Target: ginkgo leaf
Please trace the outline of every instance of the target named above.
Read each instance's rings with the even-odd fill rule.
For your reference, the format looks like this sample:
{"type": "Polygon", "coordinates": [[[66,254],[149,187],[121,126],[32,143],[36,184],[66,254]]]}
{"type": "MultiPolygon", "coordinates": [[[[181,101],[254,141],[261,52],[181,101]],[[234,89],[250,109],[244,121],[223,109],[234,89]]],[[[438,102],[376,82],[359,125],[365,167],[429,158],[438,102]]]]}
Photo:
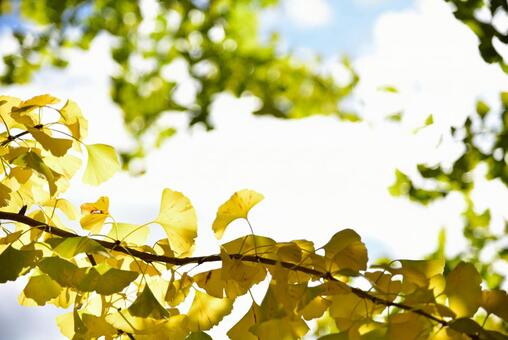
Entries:
{"type": "MultiPolygon", "coordinates": [[[[117,329],[130,334],[139,335],[147,335],[146,339],[161,339],[155,335],[159,333],[169,339],[170,330],[170,326],[180,327],[187,335],[188,331],[185,326],[186,318],[184,315],[177,315],[169,318],[169,320],[165,319],[142,318],[133,316],[127,311],[121,311],[117,313],[113,313],[106,316],[106,321],[117,329]]],[[[142,339],[142,336],[135,336],[136,339],[142,339]]],[[[175,337],[175,339],[183,339],[179,337],[175,337]]]]}
{"type": "Polygon", "coordinates": [[[98,265],[89,269],[82,282],[80,282],[77,288],[82,291],[95,291],[99,294],[105,295],[109,295],[120,292],[124,289],[140,275],[136,271],[129,271],[113,268],[104,263],[98,265]]]}
{"type": "Polygon", "coordinates": [[[433,327],[432,323],[427,319],[417,314],[408,312],[390,316],[386,338],[391,340],[410,339],[427,339],[433,327]]]}
{"type": "Polygon", "coordinates": [[[436,259],[434,260],[399,260],[402,267],[400,270],[396,270],[395,272],[403,275],[404,282],[410,282],[415,284],[420,287],[427,287],[431,278],[439,274],[443,273],[445,263],[443,259],[436,259]]]}
{"type": "Polygon", "coordinates": [[[63,288],[56,282],[46,275],[44,273],[43,275],[31,276],[26,286],[23,291],[25,297],[29,298],[35,301],[40,306],[44,305],[50,300],[58,296],[63,288]]]}
{"type": "Polygon", "coordinates": [[[4,207],[4,206],[8,205],[9,202],[11,189],[5,185],[1,183],[0,184],[0,207],[4,207]]]}
{"type": "Polygon", "coordinates": [[[136,244],[141,245],[145,243],[148,237],[150,231],[148,225],[143,226],[125,223],[113,223],[110,231],[107,235],[112,238],[123,242],[127,242],[136,244]]]}
{"type": "MultiPolygon", "coordinates": [[[[87,133],[88,124],[87,120],[83,117],[82,113],[77,104],[73,100],[68,100],[63,107],[59,111],[62,119],[60,121],[64,123],[69,129],[73,137],[78,140],[82,140],[86,137],[87,133]]],[[[76,143],[77,146],[79,150],[79,143],[76,143]]]]}
{"type": "Polygon", "coordinates": [[[227,226],[233,221],[240,218],[247,218],[249,211],[253,207],[263,199],[263,195],[252,190],[245,189],[235,193],[223,204],[219,208],[215,219],[212,226],[214,232],[217,239],[221,239],[227,226]]]}
{"type": "Polygon", "coordinates": [[[35,266],[39,260],[42,256],[42,252],[39,250],[18,250],[10,246],[7,246],[0,255],[0,283],[4,283],[8,281],[15,281],[21,274],[35,266]]]}
{"type": "Polygon", "coordinates": [[[85,269],[78,268],[74,263],[65,260],[58,257],[46,257],[37,265],[42,272],[47,274],[60,285],[64,287],[68,287],[77,288],[81,281],[82,282],[86,275],[85,269]]]}
{"type": "Polygon", "coordinates": [[[331,260],[332,264],[331,272],[342,271],[342,274],[349,274],[349,271],[357,272],[360,270],[366,270],[368,258],[367,254],[367,250],[360,237],[356,232],[351,229],[345,229],[336,233],[324,247],[326,257],[331,260]]]}
{"type": "Polygon", "coordinates": [[[188,198],[181,193],[167,188],[163,190],[159,215],[154,221],[162,226],[168,237],[171,248],[174,252],[180,256],[185,255],[189,255],[192,251],[194,244],[194,240],[197,235],[197,219],[195,211],[188,198]]]}
{"type": "Polygon", "coordinates": [[[458,317],[470,317],[475,313],[480,305],[482,297],[482,293],[480,284],[482,280],[480,275],[473,264],[461,262],[446,276],[446,287],[445,292],[448,297],[449,307],[455,312],[458,317]]]}
{"type": "Polygon", "coordinates": [[[260,322],[261,317],[260,312],[260,307],[254,301],[252,305],[247,313],[243,316],[241,320],[234,325],[227,333],[231,340],[258,340],[258,337],[253,334],[250,330],[256,323],[260,322]]]}
{"type": "Polygon", "coordinates": [[[44,94],[42,95],[35,96],[25,101],[21,102],[18,106],[18,108],[22,108],[34,106],[44,106],[49,105],[56,104],[61,100],[49,94],[44,94]]]}
{"type": "Polygon", "coordinates": [[[105,196],[101,196],[96,202],[92,203],[85,203],[80,206],[81,210],[82,216],[80,220],[80,224],[84,230],[88,230],[96,234],[100,232],[105,221],[109,215],[109,198],[105,196]]]}
{"type": "Polygon", "coordinates": [[[100,253],[105,256],[109,256],[107,250],[101,245],[95,241],[89,238],[85,237],[71,237],[63,239],[52,239],[55,240],[59,240],[58,244],[55,243],[54,252],[63,257],[69,259],[80,253],[100,253]]]}
{"type": "Polygon", "coordinates": [[[41,130],[34,128],[29,128],[28,130],[32,135],[36,141],[40,143],[43,148],[51,152],[54,156],[59,157],[65,155],[72,145],[73,141],[68,139],[55,138],[47,134],[41,130]]]}
{"type": "Polygon", "coordinates": [[[173,276],[169,283],[168,288],[165,295],[165,300],[169,305],[173,307],[179,305],[183,301],[184,301],[188,294],[193,283],[193,279],[189,277],[185,272],[180,279],[181,280],[174,280],[173,276]]]}
{"type": "Polygon", "coordinates": [[[87,313],[83,313],[81,316],[83,324],[84,324],[87,330],[86,334],[84,336],[85,339],[98,338],[105,337],[106,339],[114,337],[119,332],[113,326],[106,321],[104,317],[100,317],[87,313]]]}
{"type": "Polygon", "coordinates": [[[72,204],[71,202],[66,199],[60,198],[56,199],[52,199],[45,201],[42,205],[46,207],[55,208],[53,209],[58,209],[64,213],[67,218],[71,220],[75,220],[78,216],[76,208],[72,204]]]}
{"type": "Polygon", "coordinates": [[[187,336],[185,340],[213,340],[211,336],[204,332],[200,331],[201,332],[193,332],[187,336]]]}
{"type": "Polygon", "coordinates": [[[226,298],[221,299],[210,296],[197,290],[196,290],[193,302],[187,314],[189,321],[189,327],[191,331],[207,330],[219,323],[225,315],[227,315],[231,312],[234,300],[226,298]]]}
{"type": "Polygon", "coordinates": [[[251,328],[253,333],[257,335],[258,339],[262,340],[277,339],[285,340],[294,339],[300,339],[308,332],[309,328],[305,322],[301,319],[293,320],[288,317],[278,319],[271,319],[255,325],[251,328]]]}
{"type": "Polygon", "coordinates": [[[150,289],[146,284],[142,292],[128,309],[129,313],[134,316],[137,317],[147,318],[148,317],[155,319],[165,319],[169,317],[169,313],[157,300],[150,289]]]}
{"type": "Polygon", "coordinates": [[[495,314],[507,322],[508,322],[508,295],[506,291],[502,290],[483,290],[482,293],[482,298],[481,307],[485,309],[489,313],[495,314]]]}
{"type": "Polygon", "coordinates": [[[86,146],[88,157],[87,166],[84,173],[83,178],[84,183],[96,186],[102,183],[110,178],[119,170],[120,166],[117,154],[114,148],[105,144],[91,144],[86,146]]]}
{"type": "Polygon", "coordinates": [[[46,178],[50,191],[50,195],[52,196],[57,192],[57,188],[55,183],[59,176],[46,165],[39,155],[31,151],[29,151],[16,158],[13,162],[14,164],[28,168],[34,170],[46,178]]]}

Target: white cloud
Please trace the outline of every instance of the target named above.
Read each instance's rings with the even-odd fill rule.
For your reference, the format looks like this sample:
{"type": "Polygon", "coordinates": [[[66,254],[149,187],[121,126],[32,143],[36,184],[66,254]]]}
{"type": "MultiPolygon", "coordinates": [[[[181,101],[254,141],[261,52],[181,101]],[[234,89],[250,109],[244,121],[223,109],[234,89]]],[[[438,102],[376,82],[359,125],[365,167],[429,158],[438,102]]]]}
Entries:
{"type": "Polygon", "coordinates": [[[285,0],[283,3],[283,8],[290,20],[297,26],[303,28],[315,28],[325,26],[330,22],[333,16],[333,10],[328,0],[315,0],[311,1],[305,0],[285,0]]]}

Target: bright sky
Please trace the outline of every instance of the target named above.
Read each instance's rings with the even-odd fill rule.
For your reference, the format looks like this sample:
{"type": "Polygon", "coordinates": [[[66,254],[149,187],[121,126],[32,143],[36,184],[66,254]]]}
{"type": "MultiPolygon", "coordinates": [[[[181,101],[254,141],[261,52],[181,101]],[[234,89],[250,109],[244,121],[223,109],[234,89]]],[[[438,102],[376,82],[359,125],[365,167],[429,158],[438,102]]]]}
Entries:
{"type": "MultiPolygon", "coordinates": [[[[450,254],[463,248],[460,214],[464,205],[459,196],[452,195],[443,201],[424,207],[390,196],[386,188],[393,182],[395,167],[414,174],[416,162],[454,159],[462,150],[446,140],[438,150],[439,133],[458,123],[473,110],[476,99],[482,98],[494,107],[499,105],[497,97],[500,90],[508,90],[508,79],[496,66],[486,65],[478,55],[475,37],[468,29],[454,19],[448,7],[441,0],[420,0],[412,2],[395,0],[312,1],[286,0],[280,8],[267,13],[263,20],[263,30],[280,29],[288,48],[317,51],[325,55],[326,67],[340,78],[339,53],[347,51],[362,79],[351,104],[368,118],[368,122],[358,124],[342,123],[333,118],[317,117],[295,121],[283,121],[249,115],[256,103],[223,96],[217,100],[213,115],[217,129],[208,133],[199,128],[181,132],[147,158],[147,174],[134,179],[123,172],[99,188],[84,186],[77,181],[67,195],[77,206],[103,195],[110,196],[112,214],[120,221],[145,222],[157,215],[162,188],[167,187],[183,192],[191,199],[197,211],[200,224],[197,254],[217,252],[218,246],[210,227],[218,206],[234,192],[243,188],[255,189],[265,195],[265,200],[252,210],[251,217],[255,232],[281,241],[302,238],[310,239],[321,246],[338,230],[351,226],[361,234],[371,251],[371,258],[386,255],[396,258],[416,258],[433,250],[439,229],[447,227],[450,254]],[[402,110],[406,113],[401,125],[384,122],[383,117],[402,110]],[[429,113],[433,113],[436,124],[415,135],[412,131],[422,124],[429,113]],[[382,85],[395,85],[401,92],[392,94],[377,90],[382,85]]],[[[88,54],[74,53],[70,67],[65,72],[43,71],[29,86],[4,88],[1,92],[23,98],[42,93],[50,93],[64,99],[70,98],[78,102],[90,122],[90,142],[102,142],[120,146],[130,142],[122,127],[120,112],[109,100],[108,74],[112,68],[107,56],[108,39],[98,39],[88,54]]],[[[0,286],[0,327],[4,337],[12,339],[55,339],[60,336],[53,318],[62,312],[47,306],[39,309],[18,306],[16,298],[26,281],[0,286]]],[[[483,204],[493,209],[494,228],[502,228],[502,218],[508,216],[501,202],[507,202],[508,195],[498,183],[480,182],[475,192],[483,204]]],[[[211,330],[215,340],[224,338],[225,330],[243,315],[248,306],[235,306],[232,316],[225,319],[224,326],[211,330]]],[[[226,233],[225,242],[249,231],[245,225],[236,222],[226,233]]],[[[0,33],[0,52],[4,52],[8,44],[0,33]]],[[[186,87],[183,83],[181,92],[185,95],[186,87]]]]}

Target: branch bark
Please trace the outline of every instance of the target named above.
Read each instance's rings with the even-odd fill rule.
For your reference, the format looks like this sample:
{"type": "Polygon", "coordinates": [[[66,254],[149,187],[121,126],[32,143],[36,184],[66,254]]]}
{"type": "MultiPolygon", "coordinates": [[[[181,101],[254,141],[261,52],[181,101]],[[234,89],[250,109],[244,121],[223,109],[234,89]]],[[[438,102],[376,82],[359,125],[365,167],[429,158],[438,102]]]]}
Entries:
{"type": "MultiPolygon", "coordinates": [[[[186,257],[180,258],[154,254],[144,252],[121,245],[117,242],[111,242],[103,240],[93,239],[105,248],[133,256],[148,263],[153,262],[157,262],[175,265],[179,266],[189,264],[200,264],[208,262],[218,262],[222,261],[220,254],[215,254],[206,256],[186,257]]],[[[345,283],[335,278],[330,272],[325,272],[288,262],[280,261],[256,255],[233,254],[229,254],[230,258],[247,262],[262,263],[268,265],[279,265],[290,270],[296,271],[312,275],[326,280],[345,283]]],[[[435,316],[421,309],[412,307],[402,303],[393,302],[373,295],[368,292],[358,288],[349,286],[351,292],[360,298],[368,300],[376,304],[388,307],[396,307],[403,310],[414,313],[429,319],[439,324],[444,327],[450,327],[450,322],[435,316]]],[[[16,221],[59,237],[65,238],[82,236],[47,224],[36,220],[22,214],[0,211],[0,220],[16,221]]],[[[472,334],[458,330],[472,339],[480,339],[479,334],[472,334]]]]}

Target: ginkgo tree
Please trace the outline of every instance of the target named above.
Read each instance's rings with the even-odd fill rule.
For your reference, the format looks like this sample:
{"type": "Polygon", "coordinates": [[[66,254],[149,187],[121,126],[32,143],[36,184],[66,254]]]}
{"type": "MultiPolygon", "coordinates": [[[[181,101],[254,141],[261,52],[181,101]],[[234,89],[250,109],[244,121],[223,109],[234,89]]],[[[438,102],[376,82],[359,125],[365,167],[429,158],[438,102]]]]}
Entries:
{"type": "Polygon", "coordinates": [[[228,230],[228,226],[237,219],[244,219],[250,232],[235,240],[217,245],[217,253],[204,256],[192,256],[197,230],[196,213],[189,199],[181,193],[168,189],[163,189],[159,215],[146,218],[147,222],[141,225],[117,222],[110,213],[108,197],[98,197],[96,202],[83,202],[80,213],[63,195],[82,163],[80,155],[87,153],[83,182],[98,186],[115,174],[120,165],[115,150],[106,144],[86,144],[87,123],[76,103],[69,100],[63,104],[54,96],[43,95],[25,100],[0,95],[0,116],[4,130],[1,134],[0,158],[3,170],[0,186],[0,215],[2,236],[0,240],[0,284],[28,275],[28,283],[19,296],[19,303],[26,306],[55,305],[66,310],[55,320],[64,336],[75,339],[209,339],[207,331],[232,312],[235,299],[250,292],[257,283],[268,282],[268,287],[260,304],[253,299],[251,309],[230,329],[225,331],[231,339],[296,339],[305,336],[315,324],[315,336],[324,339],[507,339],[508,297],[506,291],[483,289],[481,276],[473,264],[462,261],[445,273],[444,259],[379,261],[369,264],[367,250],[359,235],[352,229],[339,230],[326,244],[318,246],[307,240],[279,241],[256,234],[248,219],[250,210],[264,199],[260,193],[246,189],[236,192],[219,207],[212,228],[218,241],[228,230]],[[147,244],[152,226],[161,226],[166,236],[152,244],[147,244]],[[200,271],[205,263],[211,265],[200,271]]]}

